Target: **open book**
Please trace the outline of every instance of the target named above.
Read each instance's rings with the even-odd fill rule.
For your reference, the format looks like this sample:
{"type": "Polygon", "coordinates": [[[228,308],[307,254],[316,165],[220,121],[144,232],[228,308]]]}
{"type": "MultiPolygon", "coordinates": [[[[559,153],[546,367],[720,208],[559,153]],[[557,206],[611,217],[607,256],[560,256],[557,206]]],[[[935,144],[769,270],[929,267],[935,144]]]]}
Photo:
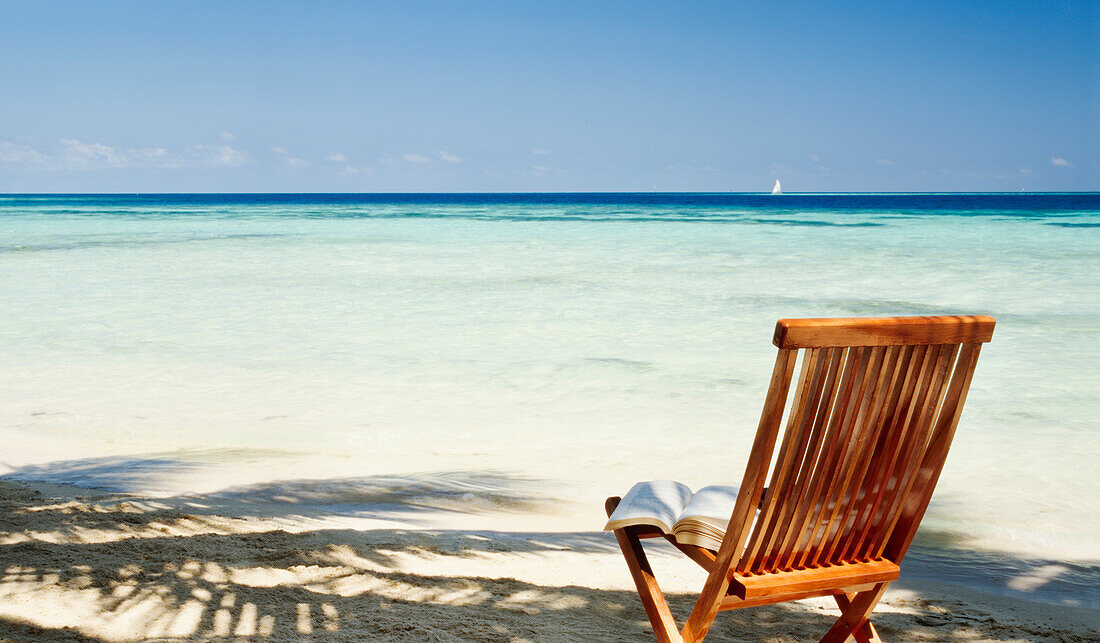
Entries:
{"type": "Polygon", "coordinates": [[[666,481],[639,482],[631,488],[611,515],[603,530],[611,530],[638,525],[647,525],[655,527],[663,533],[673,536],[677,542],[717,550],[722,542],[739,490],[731,486],[707,486],[693,494],[690,488],[680,482],[666,481]]]}

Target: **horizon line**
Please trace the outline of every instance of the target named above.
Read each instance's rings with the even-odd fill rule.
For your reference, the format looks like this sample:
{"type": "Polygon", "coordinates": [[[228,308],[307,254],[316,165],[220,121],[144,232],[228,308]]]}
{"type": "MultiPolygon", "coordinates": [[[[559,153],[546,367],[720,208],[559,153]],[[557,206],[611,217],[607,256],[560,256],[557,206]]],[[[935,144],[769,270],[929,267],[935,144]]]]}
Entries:
{"type": "Polygon", "coordinates": [[[261,191],[232,191],[202,192],[198,191],[170,192],[153,191],[149,192],[0,192],[4,196],[156,196],[179,195],[481,195],[485,194],[504,195],[536,194],[541,195],[576,195],[591,194],[596,195],[619,194],[680,195],[702,194],[709,195],[762,195],[774,197],[812,195],[1010,195],[1033,194],[1100,194],[1100,190],[949,191],[790,191],[775,195],[767,191],[677,191],[597,190],[577,191],[561,190],[557,191],[384,191],[358,192],[305,191],[291,192],[261,191]]]}

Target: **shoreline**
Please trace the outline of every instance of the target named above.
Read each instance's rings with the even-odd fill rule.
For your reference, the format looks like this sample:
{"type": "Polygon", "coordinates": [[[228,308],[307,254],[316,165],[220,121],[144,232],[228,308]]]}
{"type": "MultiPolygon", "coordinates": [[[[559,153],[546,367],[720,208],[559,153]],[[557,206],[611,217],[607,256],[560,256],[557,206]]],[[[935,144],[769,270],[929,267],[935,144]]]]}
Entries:
{"type": "MultiPolygon", "coordinates": [[[[546,640],[648,639],[651,633],[611,535],[598,532],[564,533],[498,530],[508,522],[486,514],[485,529],[417,528],[397,517],[346,520],[241,500],[151,499],[61,485],[0,480],[0,551],[5,565],[0,583],[0,640],[133,640],[145,638],[207,638],[245,634],[285,641],[311,632],[329,639],[546,640]]],[[[1100,636],[1100,618],[1091,607],[1052,604],[996,594],[940,580],[919,568],[906,569],[875,612],[875,623],[886,640],[1089,640],[1100,636]]],[[[830,600],[818,599],[722,614],[714,634],[740,640],[816,640],[838,614],[830,600]]],[[[687,613],[702,572],[669,548],[653,547],[650,552],[677,614],[687,613]]],[[[1058,581],[1058,574],[1040,570],[1016,584],[1031,591],[1058,581]]]]}

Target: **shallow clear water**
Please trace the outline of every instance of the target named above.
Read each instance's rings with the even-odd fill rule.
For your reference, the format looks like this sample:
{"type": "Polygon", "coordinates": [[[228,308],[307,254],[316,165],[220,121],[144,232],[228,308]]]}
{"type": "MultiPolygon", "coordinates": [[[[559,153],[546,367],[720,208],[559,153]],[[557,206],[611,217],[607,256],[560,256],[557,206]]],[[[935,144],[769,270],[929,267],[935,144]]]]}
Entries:
{"type": "MultiPolygon", "coordinates": [[[[739,481],[774,357],[771,332],[777,317],[987,313],[999,319],[994,341],[983,351],[967,407],[924,529],[983,548],[1055,559],[1100,560],[1096,419],[1100,414],[1100,195],[410,195],[0,196],[0,442],[9,475],[162,494],[217,490],[298,478],[334,479],[405,474],[488,476],[492,483],[463,482],[473,498],[513,480],[567,502],[556,519],[563,530],[598,530],[600,500],[642,478],[673,478],[695,486],[739,481]]],[[[305,499],[329,506],[352,507],[357,496],[336,484],[305,499]]]]}

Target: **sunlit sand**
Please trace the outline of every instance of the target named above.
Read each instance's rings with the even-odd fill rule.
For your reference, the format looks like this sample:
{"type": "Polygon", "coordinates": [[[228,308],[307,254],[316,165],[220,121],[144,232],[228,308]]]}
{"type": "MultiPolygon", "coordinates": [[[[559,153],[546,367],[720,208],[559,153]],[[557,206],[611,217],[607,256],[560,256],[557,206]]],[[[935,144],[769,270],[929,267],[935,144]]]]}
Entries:
{"type": "MultiPolygon", "coordinates": [[[[372,528],[368,520],[342,527],[334,522],[345,518],[296,514],[292,503],[259,505],[236,500],[206,501],[176,498],[141,500],[65,487],[0,482],[0,545],[4,552],[0,591],[0,637],[121,641],[148,638],[211,638],[245,636],[285,641],[309,634],[333,640],[393,639],[416,640],[647,640],[651,635],[613,540],[607,534],[517,531],[372,528]]],[[[910,640],[1034,640],[1039,638],[1096,637],[1098,624],[1094,609],[1057,606],[903,578],[875,613],[880,633],[910,640]]],[[[832,601],[817,600],[752,610],[720,619],[712,632],[721,640],[758,641],[773,637],[814,638],[837,617],[832,601]]],[[[674,610],[688,611],[700,570],[670,549],[653,548],[654,564],[664,568],[674,610]]],[[[1024,592],[1057,581],[1058,572],[1041,566],[1016,581],[1024,592]]]]}

